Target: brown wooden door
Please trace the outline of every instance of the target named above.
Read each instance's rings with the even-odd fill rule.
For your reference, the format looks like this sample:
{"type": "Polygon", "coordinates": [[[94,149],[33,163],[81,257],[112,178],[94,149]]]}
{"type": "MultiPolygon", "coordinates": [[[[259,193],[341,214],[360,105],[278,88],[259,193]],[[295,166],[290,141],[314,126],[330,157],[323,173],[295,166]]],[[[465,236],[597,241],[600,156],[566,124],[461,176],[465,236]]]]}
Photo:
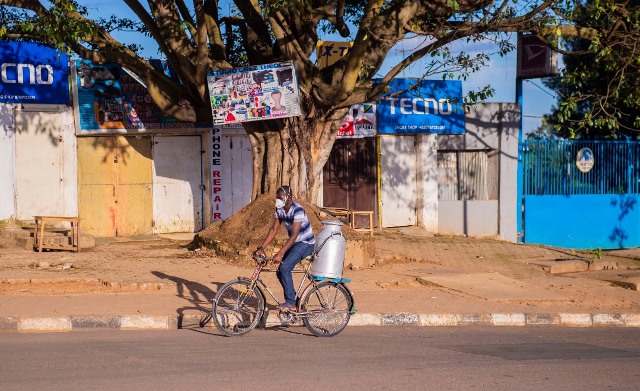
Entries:
{"type": "MultiPolygon", "coordinates": [[[[375,137],[355,139],[337,139],[323,172],[323,202],[325,207],[345,208],[355,210],[374,211],[374,224],[377,224],[377,199],[376,195],[377,175],[376,141],[375,137]]],[[[357,220],[357,226],[366,226],[369,221],[357,220]]]]}

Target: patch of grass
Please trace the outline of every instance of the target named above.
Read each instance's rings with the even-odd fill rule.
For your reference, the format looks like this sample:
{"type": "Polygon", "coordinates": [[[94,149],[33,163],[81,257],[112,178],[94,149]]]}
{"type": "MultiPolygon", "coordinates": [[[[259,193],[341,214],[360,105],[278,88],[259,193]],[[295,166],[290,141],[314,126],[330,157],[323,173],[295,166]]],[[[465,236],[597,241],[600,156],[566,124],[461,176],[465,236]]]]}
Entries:
{"type": "Polygon", "coordinates": [[[587,254],[588,253],[590,258],[590,262],[594,262],[594,261],[602,258],[603,254],[602,249],[598,248],[594,249],[591,249],[587,250],[587,254]]]}

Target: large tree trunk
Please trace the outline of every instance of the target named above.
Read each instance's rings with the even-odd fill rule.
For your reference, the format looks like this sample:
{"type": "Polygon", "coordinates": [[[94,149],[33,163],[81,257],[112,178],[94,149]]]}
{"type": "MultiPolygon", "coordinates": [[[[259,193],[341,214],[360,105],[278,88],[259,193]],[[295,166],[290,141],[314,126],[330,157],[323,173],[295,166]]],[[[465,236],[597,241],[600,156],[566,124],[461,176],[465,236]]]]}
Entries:
{"type": "Polygon", "coordinates": [[[337,133],[339,121],[346,112],[346,108],[328,116],[315,116],[309,115],[279,120],[269,120],[244,124],[252,146],[254,171],[252,199],[262,194],[275,192],[280,185],[290,185],[296,198],[313,203],[317,203],[321,183],[322,171],[332,149],[337,133]]]}

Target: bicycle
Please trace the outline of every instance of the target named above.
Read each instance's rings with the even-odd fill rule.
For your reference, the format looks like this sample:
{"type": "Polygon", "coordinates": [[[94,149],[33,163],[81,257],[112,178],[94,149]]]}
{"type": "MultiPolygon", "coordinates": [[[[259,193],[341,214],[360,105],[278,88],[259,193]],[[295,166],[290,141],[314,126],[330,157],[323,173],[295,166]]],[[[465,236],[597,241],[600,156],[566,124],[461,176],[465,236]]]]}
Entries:
{"type": "MultiPolygon", "coordinates": [[[[343,278],[327,278],[311,275],[310,270],[317,253],[304,259],[310,261],[304,270],[294,270],[293,273],[304,273],[296,292],[296,311],[279,311],[278,316],[281,322],[286,325],[301,319],[305,327],[314,335],[320,337],[330,337],[339,334],[347,325],[351,316],[355,311],[353,295],[345,284],[350,281],[343,278]],[[302,290],[305,281],[309,281],[308,285],[302,290]]],[[[265,313],[265,289],[280,307],[281,303],[260,276],[266,265],[274,259],[255,255],[251,257],[256,261],[257,265],[251,278],[240,277],[228,282],[221,287],[213,300],[212,309],[212,317],[216,326],[221,333],[228,336],[240,336],[248,333],[260,323],[265,313]]]]}

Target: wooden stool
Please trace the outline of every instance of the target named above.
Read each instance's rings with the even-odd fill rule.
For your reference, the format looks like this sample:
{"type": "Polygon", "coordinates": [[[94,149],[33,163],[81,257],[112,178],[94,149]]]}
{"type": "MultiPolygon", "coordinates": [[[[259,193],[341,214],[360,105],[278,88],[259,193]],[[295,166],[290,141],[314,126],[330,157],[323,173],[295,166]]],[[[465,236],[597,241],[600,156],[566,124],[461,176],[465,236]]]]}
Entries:
{"type": "Polygon", "coordinates": [[[326,207],[323,209],[325,209],[335,216],[341,218],[345,218],[347,223],[348,227],[352,227],[351,222],[351,212],[353,212],[349,209],[341,208],[326,207]]]}
{"type": "Polygon", "coordinates": [[[34,238],[34,245],[38,247],[38,251],[41,253],[43,248],[69,250],[77,252],[80,252],[79,239],[79,228],[80,218],[76,217],[50,216],[34,216],[35,221],[34,238]],[[44,227],[46,221],[53,222],[58,221],[71,223],[71,234],[72,241],[71,245],[55,246],[48,246],[44,245],[44,227]]]}
{"type": "Polygon", "coordinates": [[[361,231],[368,231],[371,237],[372,236],[373,236],[374,225],[373,224],[373,211],[359,211],[351,210],[350,213],[350,225],[354,230],[361,231]],[[369,218],[369,223],[368,228],[356,228],[355,222],[356,216],[358,216],[359,215],[364,216],[369,218]]]}

